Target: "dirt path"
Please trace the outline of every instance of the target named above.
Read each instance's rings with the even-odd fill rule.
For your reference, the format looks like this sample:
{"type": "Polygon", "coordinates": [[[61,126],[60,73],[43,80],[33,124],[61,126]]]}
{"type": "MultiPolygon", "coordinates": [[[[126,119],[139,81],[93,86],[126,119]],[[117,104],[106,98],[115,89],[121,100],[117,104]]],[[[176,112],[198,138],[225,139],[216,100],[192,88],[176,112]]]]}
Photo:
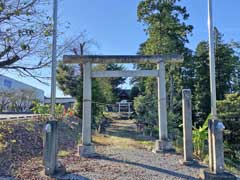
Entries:
{"type": "Polygon", "coordinates": [[[106,134],[113,136],[124,137],[126,137],[131,138],[129,137],[135,138],[139,136],[139,133],[137,133],[136,124],[135,126],[134,121],[130,120],[114,120],[111,124],[111,126],[106,129],[106,134]]]}

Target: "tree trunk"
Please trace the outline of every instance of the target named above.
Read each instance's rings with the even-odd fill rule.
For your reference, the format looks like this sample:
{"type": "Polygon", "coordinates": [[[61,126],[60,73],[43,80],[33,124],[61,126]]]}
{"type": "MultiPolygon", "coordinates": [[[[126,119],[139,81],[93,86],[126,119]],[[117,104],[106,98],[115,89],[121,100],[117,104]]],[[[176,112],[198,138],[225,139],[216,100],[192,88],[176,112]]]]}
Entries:
{"type": "Polygon", "coordinates": [[[174,105],[173,101],[174,95],[174,84],[173,75],[171,72],[170,79],[170,112],[172,112],[173,114],[174,108],[173,103],[174,105]]]}

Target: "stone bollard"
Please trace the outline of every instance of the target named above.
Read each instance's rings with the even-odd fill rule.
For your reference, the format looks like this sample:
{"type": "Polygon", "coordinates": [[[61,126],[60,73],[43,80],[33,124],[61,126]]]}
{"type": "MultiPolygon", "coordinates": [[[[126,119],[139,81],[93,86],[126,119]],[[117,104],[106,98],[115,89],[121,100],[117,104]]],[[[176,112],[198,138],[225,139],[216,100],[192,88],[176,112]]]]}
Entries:
{"type": "Polygon", "coordinates": [[[57,169],[57,141],[58,137],[57,121],[48,121],[44,129],[44,139],[43,143],[44,147],[43,152],[44,156],[43,160],[45,168],[45,175],[50,176],[54,175],[56,173],[57,169]]]}
{"type": "Polygon", "coordinates": [[[209,170],[203,170],[201,173],[201,178],[207,180],[236,180],[237,178],[233,175],[229,173],[224,171],[224,151],[223,136],[223,132],[225,128],[222,122],[218,120],[209,120],[209,146],[209,170]]]}
{"type": "Polygon", "coordinates": [[[184,155],[184,159],[181,163],[185,165],[189,165],[193,164],[193,151],[192,132],[192,113],[191,94],[191,90],[189,89],[184,89],[182,92],[182,105],[183,123],[183,137],[184,155]]]}
{"type": "Polygon", "coordinates": [[[223,132],[225,128],[222,122],[218,121],[219,120],[214,120],[213,123],[213,142],[215,145],[213,151],[214,151],[213,158],[213,163],[214,161],[213,167],[214,173],[224,173],[224,151],[223,136],[223,132]]]}

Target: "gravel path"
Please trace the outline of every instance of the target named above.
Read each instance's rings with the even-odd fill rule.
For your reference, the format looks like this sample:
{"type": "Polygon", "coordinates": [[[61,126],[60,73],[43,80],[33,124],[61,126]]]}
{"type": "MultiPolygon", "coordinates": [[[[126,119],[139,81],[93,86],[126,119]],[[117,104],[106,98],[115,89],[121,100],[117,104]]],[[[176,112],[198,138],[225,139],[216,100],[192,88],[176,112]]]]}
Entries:
{"type": "MultiPolygon", "coordinates": [[[[188,167],[180,165],[179,161],[182,159],[181,156],[174,154],[154,154],[154,153],[139,149],[120,149],[111,147],[104,148],[100,147],[96,150],[102,155],[97,156],[99,157],[89,159],[76,157],[68,157],[71,159],[65,159],[63,163],[72,162],[67,167],[67,169],[75,174],[75,178],[81,179],[102,180],[149,180],[170,179],[168,180],[177,179],[191,179],[193,180],[198,178],[199,171],[199,167],[188,167]]],[[[70,177],[74,178],[71,174],[62,178],[63,179],[67,179],[70,177]]]]}
{"type": "MultiPolygon", "coordinates": [[[[58,180],[189,180],[193,180],[198,179],[200,170],[203,167],[199,165],[190,167],[181,165],[180,160],[184,159],[178,154],[155,154],[151,152],[151,138],[144,136],[136,132],[136,127],[133,121],[121,120],[115,120],[107,130],[105,135],[98,135],[93,137],[94,142],[96,145],[96,150],[97,156],[93,158],[87,158],[79,157],[76,152],[71,151],[60,159],[61,163],[66,167],[68,174],[55,179],[58,180]]],[[[42,156],[29,159],[29,161],[22,164],[18,171],[20,174],[19,179],[28,180],[52,180],[55,178],[46,177],[43,172],[44,168],[42,162],[42,156]]],[[[0,180],[14,180],[11,178],[6,178],[0,177],[0,180]]],[[[75,151],[77,148],[73,147],[75,151]]]]}
{"type": "MultiPolygon", "coordinates": [[[[63,162],[67,168],[68,171],[73,173],[70,176],[70,174],[61,178],[62,179],[80,179],[103,180],[164,180],[183,179],[198,179],[199,172],[200,170],[200,166],[190,167],[184,166],[180,164],[180,160],[182,159],[182,155],[172,154],[155,154],[150,151],[129,146],[130,147],[118,147],[109,145],[111,146],[97,146],[96,150],[98,154],[98,156],[94,158],[82,158],[75,156],[70,156],[63,159],[63,162]]],[[[118,136],[123,136],[131,138],[137,138],[139,134],[135,130],[134,125],[132,121],[125,121],[114,121],[111,127],[107,129],[107,134],[118,136]]]]}

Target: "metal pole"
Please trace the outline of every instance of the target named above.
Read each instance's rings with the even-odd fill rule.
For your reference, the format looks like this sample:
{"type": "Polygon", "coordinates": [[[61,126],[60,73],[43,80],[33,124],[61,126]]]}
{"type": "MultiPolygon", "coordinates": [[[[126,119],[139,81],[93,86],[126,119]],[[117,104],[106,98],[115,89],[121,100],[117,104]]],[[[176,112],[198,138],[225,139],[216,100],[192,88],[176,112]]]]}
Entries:
{"type": "Polygon", "coordinates": [[[51,87],[51,117],[50,122],[47,123],[45,128],[44,139],[44,143],[43,141],[44,147],[44,158],[45,174],[49,176],[53,175],[59,170],[57,165],[57,161],[58,131],[58,127],[57,122],[55,119],[55,113],[56,93],[56,73],[57,57],[56,52],[57,54],[57,0],[53,0],[53,28],[52,49],[52,56],[51,87]]]}
{"type": "Polygon", "coordinates": [[[55,112],[56,94],[56,74],[57,56],[57,14],[58,2],[59,1],[55,0],[53,2],[53,31],[52,48],[52,65],[51,88],[51,115],[54,120],[55,118],[55,112]]]}
{"type": "Polygon", "coordinates": [[[208,24],[209,42],[209,48],[210,72],[210,78],[211,96],[211,111],[212,117],[213,119],[217,119],[216,102],[216,88],[215,71],[215,56],[214,39],[213,21],[212,16],[212,0],[208,0],[208,24]]]}

